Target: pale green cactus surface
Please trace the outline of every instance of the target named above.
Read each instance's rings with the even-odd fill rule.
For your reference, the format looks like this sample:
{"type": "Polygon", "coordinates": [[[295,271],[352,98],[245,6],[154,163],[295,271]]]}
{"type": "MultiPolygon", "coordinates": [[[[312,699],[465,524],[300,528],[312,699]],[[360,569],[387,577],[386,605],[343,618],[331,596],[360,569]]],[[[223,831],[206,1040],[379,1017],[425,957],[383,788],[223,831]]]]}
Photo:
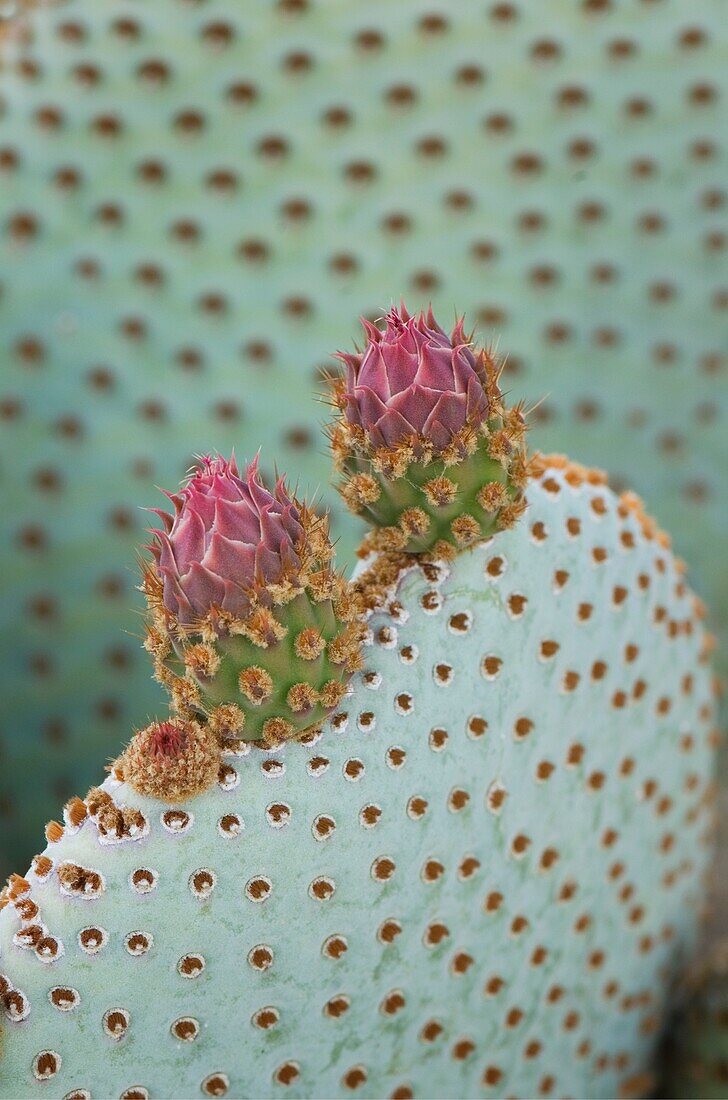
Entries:
{"type": "Polygon", "coordinates": [[[29,857],[45,807],[91,779],[132,724],[142,725],[162,701],[136,640],[140,631],[131,556],[146,521],[138,506],[158,503],[152,484],[175,484],[199,448],[250,455],[264,442],[268,461],[300,476],[302,492],[320,485],[337,510],[342,562],[357,541],[357,526],[334,500],[317,430],[325,411],[310,398],[332,349],[349,345],[360,312],[376,317],[403,293],[413,310],[430,301],[443,319],[463,309],[482,336],[509,352],[506,389],[541,405],[533,418],[532,445],[573,452],[642,492],[693,567],[697,588],[725,620],[727,532],[721,467],[725,460],[725,186],[719,128],[726,63],[726,24],[723,0],[368,0],[258,0],[247,5],[226,0],[71,0],[35,7],[3,37],[0,83],[0,488],[3,504],[0,808],[6,868],[29,857]]]}
{"type": "Polygon", "coordinates": [[[249,745],[225,757],[217,786],[187,803],[170,807],[110,778],[103,785],[119,806],[140,808],[147,822],[133,837],[113,844],[89,817],[48,846],[0,914],[0,961],[6,1010],[0,1092],[5,1097],[367,1096],[371,1097],[624,1096],[645,1094],[670,984],[693,946],[709,849],[713,698],[701,613],[677,563],[636,509],[600,483],[570,484],[570,467],[548,468],[528,489],[529,508],[519,524],[447,565],[413,566],[370,623],[371,637],[351,695],[320,733],[267,753],[249,745]]]}

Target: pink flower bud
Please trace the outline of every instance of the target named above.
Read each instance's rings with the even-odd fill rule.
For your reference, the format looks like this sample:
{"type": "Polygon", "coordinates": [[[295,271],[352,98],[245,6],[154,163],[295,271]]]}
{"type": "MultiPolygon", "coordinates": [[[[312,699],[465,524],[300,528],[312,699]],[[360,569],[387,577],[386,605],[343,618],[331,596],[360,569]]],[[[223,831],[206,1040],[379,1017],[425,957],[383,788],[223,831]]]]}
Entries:
{"type": "Polygon", "coordinates": [[[348,370],[344,394],[344,415],[349,424],[362,428],[372,446],[391,448],[401,443],[422,439],[439,451],[443,450],[464,427],[478,428],[488,416],[489,408],[477,359],[464,335],[460,319],[449,337],[434,319],[431,309],[413,318],[403,305],[388,312],[384,331],[363,318],[367,342],[363,354],[338,354],[348,370]]]}
{"type": "Polygon", "coordinates": [[[213,611],[220,610],[242,619],[250,612],[253,593],[260,599],[265,586],[295,576],[301,566],[299,554],[304,538],[300,515],[281,478],[272,493],[261,483],[257,456],[240,477],[235,459],[205,456],[192,476],[178,493],[168,495],[175,508],[174,516],[157,510],[165,529],[154,531],[156,540],[151,549],[156,558],[161,580],[164,607],[183,625],[193,625],[213,611]]]}

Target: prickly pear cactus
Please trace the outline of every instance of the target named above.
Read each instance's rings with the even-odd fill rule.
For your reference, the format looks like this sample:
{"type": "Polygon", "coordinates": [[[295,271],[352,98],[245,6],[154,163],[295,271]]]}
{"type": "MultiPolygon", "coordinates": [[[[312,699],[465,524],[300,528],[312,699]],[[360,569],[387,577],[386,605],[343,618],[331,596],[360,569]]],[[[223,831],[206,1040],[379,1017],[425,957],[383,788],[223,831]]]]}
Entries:
{"type": "Polygon", "coordinates": [[[364,666],[337,715],[303,738],[266,751],[243,741],[228,742],[214,786],[186,802],[144,797],[114,774],[84,800],[73,801],[25,878],[12,879],[0,917],[0,956],[6,1016],[0,1095],[65,1097],[110,1096],[623,1096],[644,1094],[671,981],[693,945],[710,836],[713,696],[701,607],[686,586],[682,567],[632,496],[617,497],[598,475],[558,459],[536,465],[521,521],[447,563],[385,555],[363,562],[357,589],[371,606],[364,666]]]}
{"type": "Polygon", "coordinates": [[[728,1089],[728,942],[724,939],[715,945],[711,953],[692,974],[686,1002],[674,1018],[665,1046],[665,1070],[664,1095],[682,1100],[720,1100],[728,1089]]]}
{"type": "MultiPolygon", "coordinates": [[[[644,493],[696,569],[696,582],[720,612],[726,605],[720,470],[724,451],[724,279],[720,272],[725,198],[717,129],[726,32],[722,1],[498,0],[397,0],[270,0],[255,4],[68,0],[34,7],[15,40],[4,38],[0,99],[0,327],[3,511],[11,518],[1,551],[4,582],[0,806],[4,850],[27,853],[44,804],[89,781],[132,723],[142,723],[160,702],[133,637],[138,631],[129,554],[141,527],[137,504],[155,504],[152,483],[174,483],[189,465],[192,445],[251,453],[261,436],[272,439],[283,466],[299,471],[304,489],[329,480],[312,431],[320,416],[308,401],[317,368],[347,339],[359,314],[377,315],[405,290],[416,305],[464,306],[487,337],[500,333],[512,352],[505,374],[538,409],[533,434],[538,445],[576,452],[644,493]]],[[[341,547],[353,547],[354,520],[341,527],[341,547]]]]}

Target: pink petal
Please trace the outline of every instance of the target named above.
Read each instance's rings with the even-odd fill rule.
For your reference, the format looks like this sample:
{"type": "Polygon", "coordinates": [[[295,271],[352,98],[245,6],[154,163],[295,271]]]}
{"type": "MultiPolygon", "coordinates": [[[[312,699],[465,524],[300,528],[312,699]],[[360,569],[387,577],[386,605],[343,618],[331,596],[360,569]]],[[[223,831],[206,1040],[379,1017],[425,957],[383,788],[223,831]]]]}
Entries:
{"type": "Polygon", "coordinates": [[[470,341],[465,333],[464,326],[464,316],[458,317],[454,326],[450,337],[450,341],[453,347],[456,348],[461,345],[466,345],[470,343],[470,341]]]}
{"type": "Polygon", "coordinates": [[[376,325],[363,316],[360,320],[364,330],[367,343],[379,343],[383,335],[376,325]]]}
{"type": "Polygon", "coordinates": [[[450,343],[453,341],[448,341],[447,335],[436,320],[431,306],[430,304],[426,316],[424,313],[420,315],[420,321],[423,328],[426,327],[432,332],[437,334],[446,341],[450,343]]]}
{"type": "Polygon", "coordinates": [[[171,529],[174,521],[174,517],[160,508],[153,507],[146,510],[156,515],[162,522],[164,526],[164,530],[168,533],[171,529]]]}
{"type": "Polygon", "coordinates": [[[385,353],[382,345],[373,345],[368,348],[362,361],[357,380],[357,385],[367,387],[377,394],[383,401],[387,400],[392,393],[388,373],[389,350],[385,353]]]}
{"type": "Polygon", "coordinates": [[[438,446],[433,435],[433,424],[438,423],[448,434],[448,440],[466,424],[467,403],[465,395],[460,395],[451,393],[441,395],[434,406],[423,429],[423,434],[438,446]]]}
{"type": "Polygon", "coordinates": [[[219,578],[229,578],[240,584],[248,585],[254,582],[255,545],[251,546],[241,542],[232,541],[215,532],[211,536],[209,547],[202,560],[201,565],[219,578]]]}
{"type": "Polygon", "coordinates": [[[221,579],[198,562],[193,562],[188,573],[181,578],[181,585],[189,604],[197,616],[203,617],[214,604],[220,606],[225,592],[225,585],[221,579]]]}
{"type": "Polygon", "coordinates": [[[261,513],[260,520],[261,537],[259,543],[269,549],[277,549],[283,543],[288,541],[288,534],[282,520],[281,515],[275,512],[272,509],[268,508],[261,513]]]}
{"type": "Polygon", "coordinates": [[[160,530],[154,531],[157,542],[157,555],[160,566],[174,571],[178,571],[172,542],[166,531],[160,530]]]}
{"type": "Polygon", "coordinates": [[[165,567],[160,567],[163,585],[163,601],[166,608],[181,619],[182,623],[191,623],[197,616],[184,591],[177,573],[165,567]]]}
{"type": "Polygon", "coordinates": [[[219,605],[222,609],[239,618],[244,618],[249,614],[251,607],[250,597],[243,588],[231,581],[227,579],[224,582],[224,594],[219,605]]]}
{"type": "Polygon", "coordinates": [[[189,561],[200,560],[205,551],[206,541],[206,530],[202,519],[196,511],[188,508],[184,508],[174,525],[169,537],[169,542],[176,563],[182,573],[186,571],[189,561]]]}
{"type": "Polygon", "coordinates": [[[406,439],[410,439],[415,433],[411,424],[396,410],[390,409],[380,418],[370,431],[373,443],[378,446],[393,446],[406,439]]]}
{"type": "Polygon", "coordinates": [[[209,494],[207,485],[197,482],[185,489],[186,499],[180,517],[180,521],[184,515],[196,513],[200,518],[205,526],[209,526],[214,521],[215,503],[215,498],[209,494]]]}
{"type": "Polygon", "coordinates": [[[279,553],[274,549],[270,549],[266,546],[262,544],[257,547],[255,552],[256,568],[256,575],[267,582],[274,582],[280,577],[282,567],[279,553]]]}
{"type": "Polygon", "coordinates": [[[455,387],[455,379],[452,361],[452,351],[449,347],[443,348],[429,343],[423,348],[417,373],[417,383],[423,386],[442,391],[452,391],[455,387]]]}
{"type": "Polygon", "coordinates": [[[474,368],[475,360],[471,363],[467,354],[469,350],[465,347],[458,347],[452,354],[452,364],[456,391],[462,393],[466,392],[472,381],[480,382],[474,368]]]}
{"type": "Polygon", "coordinates": [[[421,433],[430,414],[440,396],[440,392],[416,384],[394,398],[389,404],[389,410],[398,412],[408,424],[411,432],[421,433]]]}
{"type": "Polygon", "coordinates": [[[260,537],[260,526],[258,513],[253,506],[243,501],[230,502],[225,500],[217,500],[215,510],[213,529],[228,539],[249,544],[256,544],[260,537]]]}
{"type": "Polygon", "coordinates": [[[353,394],[349,393],[344,395],[345,398],[344,413],[346,419],[349,424],[357,426],[361,426],[361,415],[357,399],[353,394]]]}
{"type": "Polygon", "coordinates": [[[409,350],[403,340],[381,352],[385,360],[389,395],[393,396],[401,392],[412,384],[416,376],[418,367],[418,357],[416,344],[409,350]]]}
{"type": "Polygon", "coordinates": [[[426,435],[431,444],[438,450],[443,450],[448,446],[452,439],[452,433],[438,421],[428,421],[426,435]]]}
{"type": "Polygon", "coordinates": [[[357,406],[362,426],[366,429],[378,421],[382,415],[386,414],[387,407],[377,394],[367,387],[357,387],[354,394],[354,398],[357,406]]]}

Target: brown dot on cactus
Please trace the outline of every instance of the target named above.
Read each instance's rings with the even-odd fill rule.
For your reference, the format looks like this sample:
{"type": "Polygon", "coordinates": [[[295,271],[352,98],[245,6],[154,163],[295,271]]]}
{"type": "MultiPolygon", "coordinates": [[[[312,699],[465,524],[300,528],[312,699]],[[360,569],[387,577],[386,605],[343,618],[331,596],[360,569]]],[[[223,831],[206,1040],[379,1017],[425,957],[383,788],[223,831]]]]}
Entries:
{"type": "Polygon", "coordinates": [[[49,1000],[53,1006],[64,1012],[70,1011],[77,1007],[80,1003],[80,996],[77,990],[69,987],[64,987],[58,986],[49,990],[49,1000]]]}
{"type": "Polygon", "coordinates": [[[434,1042],[443,1034],[444,1028],[441,1022],[437,1020],[430,1020],[425,1023],[421,1029],[419,1036],[422,1041],[428,1043],[434,1042]]]}
{"type": "Polygon", "coordinates": [[[118,1041],[124,1038],[129,1028],[131,1020],[129,1012],[125,1009],[121,1008],[107,1010],[103,1017],[103,1029],[106,1035],[111,1039],[118,1041]]]}
{"type": "Polygon", "coordinates": [[[407,803],[407,815],[413,820],[417,820],[423,817],[427,812],[429,805],[427,800],[420,796],[416,795],[411,797],[407,803]]]}
{"type": "Polygon", "coordinates": [[[224,1072],[214,1072],[203,1079],[200,1086],[202,1091],[205,1096],[216,1097],[222,1097],[226,1096],[230,1085],[229,1077],[224,1072]]]}
{"type": "Polygon", "coordinates": [[[379,1009],[382,1014],[386,1016],[395,1016],[406,1006],[406,999],[404,993],[400,990],[391,990],[383,999],[380,1004],[379,1009]]]}
{"type": "Polygon", "coordinates": [[[193,822],[193,818],[187,811],[176,809],[164,811],[161,816],[161,823],[166,830],[172,833],[184,833],[190,828],[193,822]]]}
{"type": "Polygon", "coordinates": [[[293,1061],[287,1061],[280,1065],[275,1071],[273,1075],[275,1083],[284,1086],[291,1086],[300,1076],[300,1067],[298,1063],[293,1061]]]}
{"type": "Polygon", "coordinates": [[[245,893],[248,899],[253,902],[260,903],[266,901],[271,894],[273,887],[271,880],[264,876],[257,876],[249,880],[246,884],[245,889],[245,893]]]}
{"type": "Polygon", "coordinates": [[[459,787],[452,789],[448,797],[447,802],[448,808],[451,812],[456,813],[460,812],[465,809],[470,801],[470,795],[468,791],[459,787]]]}
{"type": "Polygon", "coordinates": [[[156,888],[159,878],[158,874],[155,870],[148,868],[138,868],[131,873],[130,878],[130,884],[132,888],[136,893],[147,894],[156,888]]]}
{"type": "Polygon", "coordinates": [[[62,1063],[61,1055],[51,1050],[45,1050],[37,1054],[33,1062],[33,1074],[38,1081],[44,1081],[52,1079],[60,1071],[62,1063]]]}
{"type": "Polygon", "coordinates": [[[336,827],[336,822],[332,816],[325,814],[316,816],[312,825],[312,832],[316,840],[326,840],[332,835],[336,827]]]}
{"type": "Polygon", "coordinates": [[[396,872],[396,865],[393,859],[387,856],[379,856],[373,863],[371,867],[371,874],[374,879],[380,882],[385,882],[390,880],[396,872]]]}
{"type": "Polygon", "coordinates": [[[263,1030],[268,1030],[276,1026],[280,1019],[280,1012],[273,1006],[268,1006],[255,1012],[251,1019],[253,1025],[263,1030]]]}
{"type": "Polygon", "coordinates": [[[199,976],[206,966],[204,956],[195,953],[191,953],[181,957],[177,965],[178,974],[187,979],[193,979],[199,976]]]}
{"type": "Polygon", "coordinates": [[[471,855],[466,855],[458,867],[457,874],[459,881],[466,881],[474,876],[480,868],[481,864],[477,858],[471,855]]]}
{"type": "Polygon", "coordinates": [[[291,808],[287,803],[276,802],[270,804],[266,810],[266,818],[270,826],[277,829],[287,825],[291,817],[292,812],[291,808]]]}
{"type": "Polygon", "coordinates": [[[493,680],[497,678],[501,671],[503,663],[502,658],[495,655],[488,655],[483,658],[481,666],[481,671],[486,680],[493,680]]]}
{"type": "Polygon", "coordinates": [[[336,882],[327,876],[321,876],[316,878],[310,883],[308,892],[313,899],[320,902],[324,902],[331,898],[336,890],[336,882]]]}
{"type": "Polygon", "coordinates": [[[323,1012],[325,1016],[335,1019],[340,1018],[350,1008],[351,1000],[347,995],[341,994],[330,999],[323,1007],[323,1012]]]}
{"type": "Polygon", "coordinates": [[[353,1091],[359,1088],[365,1084],[368,1078],[368,1074],[366,1068],[362,1065],[356,1065],[348,1070],[343,1076],[341,1080],[342,1085],[346,1088],[353,1091]]]}
{"type": "Polygon", "coordinates": [[[225,838],[233,838],[239,836],[244,827],[243,819],[237,814],[225,814],[218,820],[218,832],[225,838]]]}
{"type": "Polygon", "coordinates": [[[344,779],[348,779],[350,783],[354,783],[361,779],[364,772],[364,761],[354,757],[345,761],[343,769],[344,779]]]}
{"type": "Polygon", "coordinates": [[[195,897],[201,900],[207,900],[210,896],[215,888],[217,881],[217,877],[214,871],[206,868],[201,868],[196,871],[189,877],[188,884],[191,893],[195,897]]]}
{"type": "Polygon", "coordinates": [[[441,727],[435,727],[430,732],[429,739],[429,747],[435,752],[440,752],[444,750],[447,744],[449,736],[447,731],[441,727]]]}
{"type": "Polygon", "coordinates": [[[230,791],[236,789],[240,783],[240,776],[238,772],[232,765],[223,763],[219,766],[217,782],[221,790],[230,791]]]}
{"type": "Polygon", "coordinates": [[[488,788],[486,795],[486,804],[491,813],[498,815],[503,808],[508,793],[504,786],[498,781],[493,781],[488,788]]]}
{"type": "Polygon", "coordinates": [[[414,697],[408,692],[401,692],[395,697],[394,704],[394,708],[397,713],[404,716],[411,714],[414,708],[414,697]]]}
{"type": "Polygon", "coordinates": [[[374,713],[369,711],[359,712],[357,719],[357,725],[362,732],[370,732],[375,728],[376,720],[374,713]]]}
{"type": "Polygon", "coordinates": [[[376,804],[371,803],[363,806],[359,814],[359,821],[363,828],[370,829],[374,828],[379,822],[382,816],[382,808],[376,804]]]}
{"type": "Polygon", "coordinates": [[[200,1030],[200,1026],[198,1021],[192,1017],[181,1017],[172,1023],[170,1030],[173,1037],[183,1042],[192,1042],[198,1037],[200,1030]]]}
{"type": "Polygon", "coordinates": [[[264,944],[258,944],[249,951],[247,958],[249,965],[254,969],[262,972],[267,970],[273,965],[274,955],[272,948],[264,944]]]}
{"type": "Polygon", "coordinates": [[[431,858],[426,860],[421,869],[421,877],[424,883],[430,884],[439,880],[445,872],[445,868],[441,861],[435,858],[431,858]]]}
{"type": "Polygon", "coordinates": [[[325,773],[328,769],[330,762],[328,758],[323,756],[315,756],[307,762],[307,770],[308,774],[315,778],[325,773]]]}

